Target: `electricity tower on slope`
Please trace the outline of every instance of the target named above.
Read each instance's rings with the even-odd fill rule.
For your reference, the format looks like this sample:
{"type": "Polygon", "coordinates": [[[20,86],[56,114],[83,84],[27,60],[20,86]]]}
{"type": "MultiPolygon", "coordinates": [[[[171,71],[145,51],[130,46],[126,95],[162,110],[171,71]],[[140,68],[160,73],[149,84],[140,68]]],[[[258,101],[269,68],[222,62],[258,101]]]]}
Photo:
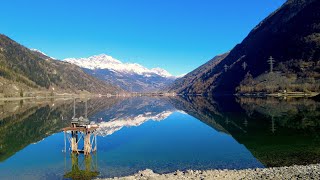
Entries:
{"type": "Polygon", "coordinates": [[[273,71],[273,67],[275,62],[275,60],[271,55],[270,58],[269,57],[268,62],[270,66],[270,73],[274,72],[273,71]]]}
{"type": "Polygon", "coordinates": [[[244,62],[243,61],[242,66],[245,71],[247,67],[248,66],[246,62],[244,62]]]}
{"type": "Polygon", "coordinates": [[[224,69],[226,73],[227,72],[229,67],[228,65],[224,65],[224,69]]]}

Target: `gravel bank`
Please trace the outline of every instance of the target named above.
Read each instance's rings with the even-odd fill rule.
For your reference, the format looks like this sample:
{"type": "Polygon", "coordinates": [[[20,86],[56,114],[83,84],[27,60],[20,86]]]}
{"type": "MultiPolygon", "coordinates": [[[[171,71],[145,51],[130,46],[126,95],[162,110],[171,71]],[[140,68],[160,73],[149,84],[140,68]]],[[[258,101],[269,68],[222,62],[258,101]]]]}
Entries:
{"type": "Polygon", "coordinates": [[[160,175],[155,173],[151,170],[147,169],[148,170],[141,171],[134,175],[130,176],[117,178],[113,178],[113,180],[133,180],[137,179],[144,180],[166,180],[170,179],[175,180],[185,179],[189,180],[193,179],[195,180],[199,179],[204,180],[210,180],[214,179],[221,180],[228,180],[251,179],[264,179],[262,180],[269,179],[301,179],[320,179],[320,164],[315,164],[317,165],[299,166],[283,167],[260,169],[234,170],[210,170],[204,171],[190,170],[183,172],[179,171],[172,173],[160,175]]]}

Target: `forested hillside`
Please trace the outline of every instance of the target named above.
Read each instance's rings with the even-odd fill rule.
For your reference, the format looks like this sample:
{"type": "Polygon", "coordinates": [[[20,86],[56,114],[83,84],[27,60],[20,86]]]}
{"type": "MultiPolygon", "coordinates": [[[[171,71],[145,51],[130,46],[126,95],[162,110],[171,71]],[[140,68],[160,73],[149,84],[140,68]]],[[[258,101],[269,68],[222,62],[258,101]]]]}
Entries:
{"type": "Polygon", "coordinates": [[[87,74],[80,68],[75,65],[70,64],[66,62],[55,60],[40,53],[31,50],[21,45],[4,35],[0,35],[0,93],[3,96],[17,96],[18,93],[21,97],[27,94],[36,91],[50,91],[54,90],[57,92],[77,93],[81,91],[95,93],[99,93],[103,94],[110,93],[114,94],[122,90],[121,89],[96,79],[93,77],[87,74]]]}

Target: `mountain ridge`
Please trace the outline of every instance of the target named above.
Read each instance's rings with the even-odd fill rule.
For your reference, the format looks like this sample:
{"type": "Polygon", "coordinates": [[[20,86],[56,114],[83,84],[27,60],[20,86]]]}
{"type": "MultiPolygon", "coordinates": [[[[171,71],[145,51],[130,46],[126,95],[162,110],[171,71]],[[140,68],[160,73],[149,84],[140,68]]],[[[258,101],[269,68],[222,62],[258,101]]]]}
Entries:
{"type": "Polygon", "coordinates": [[[69,63],[53,59],[46,55],[36,51],[33,51],[16,42],[3,34],[0,34],[0,94],[6,97],[17,96],[23,96],[33,94],[38,91],[46,92],[50,92],[54,90],[57,92],[78,93],[81,91],[85,92],[106,94],[110,93],[114,93],[117,91],[124,91],[119,88],[96,79],[83,71],[82,69],[69,63]]]}
{"type": "Polygon", "coordinates": [[[172,75],[164,69],[159,68],[155,68],[149,69],[139,64],[135,63],[123,63],[119,60],[105,54],[100,54],[102,55],[97,55],[86,58],[68,58],[63,60],[70,63],[74,64],[80,67],[87,73],[99,79],[104,81],[118,86],[127,91],[132,92],[156,92],[174,81],[176,77],[172,75]]]}
{"type": "MultiPolygon", "coordinates": [[[[279,72],[281,77],[285,77],[287,81],[293,82],[287,86],[280,87],[281,82],[276,81],[268,87],[260,89],[267,89],[263,91],[277,92],[279,90],[291,89],[297,82],[299,87],[293,87],[293,90],[297,90],[302,91],[304,83],[308,83],[312,87],[312,83],[306,81],[310,78],[314,79],[315,83],[319,85],[319,70],[318,72],[320,57],[320,13],[320,1],[312,0],[289,0],[255,27],[241,43],[236,45],[224,59],[219,63],[206,72],[197,74],[195,81],[198,83],[190,83],[185,87],[174,86],[170,88],[171,92],[186,94],[234,94],[240,85],[248,75],[254,79],[270,71],[268,61],[271,55],[276,61],[274,69],[279,72]],[[289,61],[296,61],[294,68],[290,65],[289,61]],[[308,64],[307,68],[303,69],[304,64],[308,64]]],[[[319,91],[318,87],[311,89],[319,91]]],[[[251,89],[255,90],[255,85],[251,89]]],[[[261,86],[261,83],[256,84],[261,86]]]]}
{"type": "MultiPolygon", "coordinates": [[[[219,55],[216,56],[206,63],[197,68],[189,73],[188,73],[182,77],[174,81],[173,84],[171,84],[163,89],[165,90],[163,91],[176,92],[184,94],[189,94],[193,92],[190,92],[190,86],[191,88],[192,84],[196,84],[201,83],[202,79],[201,76],[210,73],[211,69],[218,65],[229,53],[228,51],[227,53],[226,53],[219,55]]],[[[202,92],[208,87],[202,86],[202,92]]]]}
{"type": "Polygon", "coordinates": [[[104,54],[99,54],[101,55],[97,55],[91,56],[87,58],[67,58],[63,60],[70,63],[75,64],[83,68],[94,70],[95,69],[107,69],[121,72],[130,73],[135,73],[141,75],[147,75],[156,74],[163,77],[168,78],[175,78],[175,77],[165,70],[159,67],[155,68],[149,69],[137,63],[123,63],[119,60],[114,58],[111,56],[104,54]]]}

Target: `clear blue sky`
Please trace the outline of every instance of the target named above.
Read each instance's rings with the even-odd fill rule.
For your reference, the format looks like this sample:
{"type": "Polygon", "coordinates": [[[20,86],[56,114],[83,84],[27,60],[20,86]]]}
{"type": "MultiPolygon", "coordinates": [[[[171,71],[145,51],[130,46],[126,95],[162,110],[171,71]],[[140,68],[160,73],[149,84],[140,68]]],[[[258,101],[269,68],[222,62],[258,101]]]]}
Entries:
{"type": "Polygon", "coordinates": [[[105,53],[125,62],[137,62],[149,68],[158,67],[164,68],[173,74],[178,75],[189,72],[209,60],[214,56],[228,51],[243,40],[254,26],[283,4],[286,0],[162,0],[44,0],[8,0],[1,2],[0,21],[0,33],[4,34],[30,48],[36,48],[55,58],[62,59],[69,57],[87,57],[93,55],[105,53]]]}

